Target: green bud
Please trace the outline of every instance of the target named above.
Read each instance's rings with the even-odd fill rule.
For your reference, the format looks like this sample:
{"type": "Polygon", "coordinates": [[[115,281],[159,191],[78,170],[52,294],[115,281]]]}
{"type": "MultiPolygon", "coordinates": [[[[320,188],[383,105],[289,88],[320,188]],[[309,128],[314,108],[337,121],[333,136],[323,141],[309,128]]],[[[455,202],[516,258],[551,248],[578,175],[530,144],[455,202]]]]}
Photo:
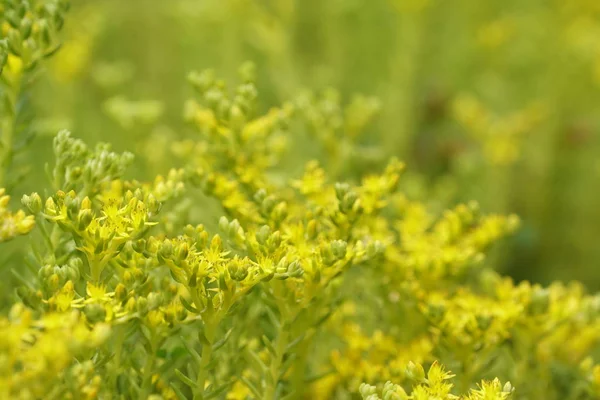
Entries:
{"type": "Polygon", "coordinates": [[[352,211],[358,199],[358,195],[354,192],[353,191],[345,194],[342,200],[340,200],[339,206],[341,212],[346,213],[352,211]]]}
{"type": "Polygon", "coordinates": [[[154,292],[152,292],[148,295],[147,299],[148,309],[150,310],[154,310],[161,306],[164,300],[162,294],[154,292]]]}
{"type": "Polygon", "coordinates": [[[78,182],[83,174],[83,170],[79,167],[75,167],[73,168],[69,168],[67,174],[67,180],[70,182],[78,182]]]}
{"type": "Polygon", "coordinates": [[[105,308],[101,305],[97,303],[91,303],[93,304],[88,304],[84,307],[83,312],[89,322],[93,324],[94,323],[101,322],[105,321],[106,317],[106,312],[105,308]]]}
{"type": "Polygon", "coordinates": [[[142,317],[146,315],[147,314],[149,310],[148,301],[145,297],[141,297],[137,299],[137,303],[136,307],[138,312],[142,317]]]}
{"type": "Polygon", "coordinates": [[[129,313],[132,313],[136,311],[137,307],[137,303],[134,297],[132,297],[126,302],[125,306],[125,310],[129,313]]]}
{"type": "Polygon", "coordinates": [[[318,225],[316,220],[313,219],[308,222],[306,230],[308,238],[308,239],[315,240],[318,235],[318,225]]]}
{"type": "Polygon", "coordinates": [[[410,361],[406,369],[405,373],[407,377],[408,378],[414,381],[419,383],[424,381],[425,379],[425,372],[423,368],[420,364],[416,364],[411,361],[410,361]]]}
{"type": "Polygon", "coordinates": [[[264,214],[269,216],[277,204],[277,199],[273,196],[267,196],[262,202],[261,206],[264,214]]]}
{"type": "Polygon", "coordinates": [[[350,185],[346,183],[337,183],[334,185],[336,196],[336,198],[341,202],[346,194],[350,191],[350,185]]]}
{"type": "Polygon", "coordinates": [[[228,219],[224,216],[221,216],[219,220],[219,229],[223,232],[228,232],[229,223],[228,219]]]}
{"type": "Polygon", "coordinates": [[[274,251],[278,249],[281,245],[281,241],[282,241],[281,237],[281,233],[278,231],[274,231],[269,238],[268,243],[268,247],[270,251],[274,251]]]}
{"type": "Polygon", "coordinates": [[[299,261],[295,259],[288,267],[288,272],[287,272],[290,277],[297,278],[301,277],[303,275],[304,271],[299,261]]]}
{"type": "Polygon", "coordinates": [[[282,221],[287,217],[288,213],[287,208],[287,204],[284,202],[279,202],[275,207],[272,214],[273,215],[273,219],[277,222],[281,222],[282,221]]]}
{"type": "Polygon", "coordinates": [[[207,245],[209,236],[208,232],[204,231],[203,231],[198,234],[196,245],[197,250],[203,250],[207,245]]]}
{"type": "Polygon", "coordinates": [[[146,201],[147,208],[149,212],[153,215],[155,215],[159,213],[161,208],[162,208],[162,204],[156,199],[154,195],[150,193],[147,198],[146,201]]]}
{"type": "Polygon", "coordinates": [[[56,216],[57,214],[57,209],[56,204],[53,198],[50,197],[46,200],[45,205],[45,213],[51,216],[56,216]]]}
{"type": "Polygon", "coordinates": [[[379,241],[375,241],[373,242],[369,242],[366,249],[366,253],[367,257],[371,259],[379,257],[384,254],[385,249],[383,244],[379,241]]]}
{"type": "Polygon", "coordinates": [[[22,20],[21,19],[20,28],[20,32],[24,39],[28,39],[30,35],[32,30],[32,22],[30,18],[26,17],[22,20]]]}
{"type": "Polygon", "coordinates": [[[127,296],[127,288],[121,283],[119,283],[116,287],[114,292],[115,294],[115,299],[120,302],[124,301],[127,296]]]}
{"type": "Polygon", "coordinates": [[[347,248],[347,244],[345,241],[341,240],[336,240],[332,242],[331,247],[332,252],[334,257],[339,260],[345,257],[346,256],[347,248]]]}
{"type": "Polygon", "coordinates": [[[43,47],[48,47],[52,45],[53,40],[51,31],[47,21],[45,20],[39,20],[38,23],[42,43],[41,43],[43,47]]]}
{"type": "Polygon", "coordinates": [[[271,235],[271,229],[268,225],[264,225],[257,231],[256,236],[256,238],[259,244],[264,245],[266,245],[268,240],[271,235]]]}
{"type": "Polygon", "coordinates": [[[26,195],[23,195],[21,202],[32,214],[38,214],[42,209],[42,202],[41,198],[38,193],[34,192],[30,196],[26,195]]]}
{"type": "Polygon", "coordinates": [[[256,192],[254,196],[254,200],[255,202],[260,204],[261,203],[266,199],[267,195],[267,194],[266,190],[261,188],[256,192]]]}
{"type": "Polygon", "coordinates": [[[170,259],[173,254],[173,246],[170,240],[166,239],[161,243],[158,254],[162,259],[170,259]]]}
{"type": "Polygon", "coordinates": [[[93,213],[91,209],[84,209],[79,211],[78,218],[78,229],[79,231],[83,231],[89,226],[93,219],[94,218],[93,213]]]}
{"type": "Polygon", "coordinates": [[[196,231],[194,226],[190,224],[188,224],[184,227],[183,231],[185,236],[192,238],[194,238],[196,235],[196,231]]]}
{"type": "Polygon", "coordinates": [[[55,273],[54,273],[48,277],[46,281],[47,285],[50,290],[56,290],[59,288],[60,282],[60,277],[55,273]]]}
{"type": "Polygon", "coordinates": [[[177,246],[176,255],[178,261],[181,261],[186,260],[189,254],[189,246],[187,242],[183,242],[177,246]]]}
{"type": "Polygon", "coordinates": [[[249,272],[248,270],[248,266],[245,264],[241,262],[233,262],[229,264],[228,269],[229,274],[231,278],[235,281],[242,281],[247,277],[249,272]]]}
{"type": "Polygon", "coordinates": [[[222,241],[221,237],[217,234],[215,235],[214,235],[211,241],[210,246],[211,249],[221,249],[222,247],[222,241]]]}
{"type": "Polygon", "coordinates": [[[137,253],[143,253],[146,249],[147,243],[146,239],[142,238],[132,242],[132,249],[137,253]]]}
{"type": "Polygon", "coordinates": [[[38,271],[38,277],[43,280],[44,280],[52,274],[53,270],[52,266],[50,265],[44,265],[46,266],[42,266],[38,271]]]}
{"type": "Polygon", "coordinates": [[[287,274],[288,268],[288,263],[286,257],[283,257],[278,263],[275,268],[275,271],[276,275],[287,274]]]}
{"type": "Polygon", "coordinates": [[[362,383],[359,387],[359,392],[363,398],[366,398],[370,396],[378,394],[375,386],[372,386],[366,383],[362,383]]]}
{"type": "Polygon", "coordinates": [[[15,29],[10,29],[7,36],[8,40],[8,47],[11,53],[17,56],[21,56],[22,48],[22,40],[21,35],[19,31],[15,29]]]}

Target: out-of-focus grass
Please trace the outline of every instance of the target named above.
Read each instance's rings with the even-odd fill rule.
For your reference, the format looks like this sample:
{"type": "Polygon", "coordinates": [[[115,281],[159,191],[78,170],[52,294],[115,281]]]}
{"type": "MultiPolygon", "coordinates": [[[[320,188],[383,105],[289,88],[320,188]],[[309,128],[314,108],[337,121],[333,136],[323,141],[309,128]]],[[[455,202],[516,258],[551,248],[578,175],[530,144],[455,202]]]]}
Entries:
{"type": "MultiPolygon", "coordinates": [[[[380,144],[383,153],[405,159],[411,172],[404,181],[409,192],[440,205],[476,198],[487,211],[516,212],[524,219],[520,233],[495,256],[499,268],[517,277],[544,282],[554,279],[581,279],[593,289],[600,289],[600,276],[594,270],[600,262],[600,188],[600,118],[600,3],[593,0],[550,1],[532,0],[368,0],[131,0],[75,1],[63,47],[32,95],[40,117],[39,130],[49,135],[38,140],[31,154],[34,171],[23,192],[36,189],[43,180],[43,162],[51,157],[48,150],[49,136],[67,125],[81,138],[112,142],[118,150],[136,149],[138,173],[149,176],[179,162],[169,152],[169,143],[190,135],[182,119],[182,108],[189,91],[184,78],[190,70],[211,67],[232,81],[240,64],[247,59],[256,62],[263,108],[296,97],[304,89],[319,91],[334,86],[346,100],[356,93],[378,96],[382,105],[381,115],[369,129],[369,142],[380,144]]],[[[296,153],[313,146],[309,139],[297,138],[296,153]]],[[[294,158],[282,168],[296,168],[302,158],[294,158]]]]}

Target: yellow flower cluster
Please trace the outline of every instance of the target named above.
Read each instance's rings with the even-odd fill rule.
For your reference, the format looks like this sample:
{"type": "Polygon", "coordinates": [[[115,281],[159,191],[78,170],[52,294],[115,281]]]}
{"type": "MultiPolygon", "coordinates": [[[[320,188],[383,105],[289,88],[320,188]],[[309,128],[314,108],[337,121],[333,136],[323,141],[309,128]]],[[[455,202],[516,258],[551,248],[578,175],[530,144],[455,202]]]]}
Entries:
{"type": "Polygon", "coordinates": [[[199,96],[188,104],[186,115],[201,137],[175,144],[173,149],[183,156],[185,166],[146,182],[122,179],[133,155],[115,153],[104,143],[92,149],[63,130],[52,143],[56,161],[48,170],[55,194],[43,198],[37,192],[22,197],[22,203],[33,216],[6,212],[7,196],[0,197],[0,221],[18,219],[28,232],[37,221],[23,271],[13,271],[21,284],[15,291],[23,303],[15,306],[10,318],[0,320],[0,360],[0,395],[10,398],[38,398],[49,392],[52,398],[132,398],[251,399],[348,398],[412,400],[448,399],[481,400],[581,398],[598,392],[598,375],[593,355],[600,342],[600,300],[574,284],[543,287],[502,278],[483,264],[489,247],[519,227],[518,217],[481,213],[476,203],[466,203],[436,214],[398,189],[405,165],[393,158],[378,172],[361,173],[353,180],[341,182],[317,161],[310,161],[300,177],[275,174],[272,167],[282,159],[282,141],[290,128],[295,110],[318,130],[329,125],[329,134],[355,138],[377,110],[374,102],[361,97],[343,112],[336,96],[315,105],[285,105],[258,116],[252,67],[243,66],[242,83],[231,93],[210,71],[189,76],[199,96]],[[443,364],[459,372],[455,387],[443,364]]]}
{"type": "Polygon", "coordinates": [[[471,389],[468,394],[461,396],[457,396],[451,393],[454,384],[447,382],[455,376],[447,371],[438,363],[433,363],[426,375],[423,367],[419,364],[409,363],[406,369],[406,374],[410,376],[416,383],[412,388],[409,395],[401,386],[392,384],[389,380],[379,392],[376,387],[366,384],[362,384],[360,388],[360,393],[364,400],[428,400],[432,399],[449,400],[506,400],[512,398],[512,394],[513,390],[512,385],[508,382],[503,386],[497,378],[492,381],[482,381],[479,385],[478,389],[471,389]]]}
{"type": "MultiPolygon", "coordinates": [[[[31,311],[20,305],[15,305],[11,310],[8,318],[0,319],[0,366],[0,397],[8,399],[63,398],[57,383],[66,378],[65,372],[73,362],[73,357],[84,356],[105,341],[110,333],[110,326],[103,324],[97,325],[91,329],[84,324],[78,314],[61,314],[49,313],[40,319],[34,318],[31,311]]],[[[83,392],[91,390],[86,382],[83,392]]],[[[93,399],[96,395],[90,395],[82,398],[93,399]]]]}
{"type": "Polygon", "coordinates": [[[7,241],[17,236],[24,235],[30,232],[33,228],[35,224],[34,216],[27,216],[24,211],[20,210],[15,213],[10,212],[7,207],[10,200],[10,196],[6,195],[4,188],[0,188],[0,242],[7,241]]]}

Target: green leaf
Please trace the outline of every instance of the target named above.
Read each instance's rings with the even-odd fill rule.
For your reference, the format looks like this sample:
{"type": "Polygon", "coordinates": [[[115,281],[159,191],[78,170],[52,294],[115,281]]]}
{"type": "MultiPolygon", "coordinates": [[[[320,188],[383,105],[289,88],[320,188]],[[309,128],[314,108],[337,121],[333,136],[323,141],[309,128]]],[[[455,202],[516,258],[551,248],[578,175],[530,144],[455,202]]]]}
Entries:
{"type": "Polygon", "coordinates": [[[304,333],[297,337],[288,344],[286,348],[286,352],[290,351],[290,350],[298,344],[305,338],[305,334],[304,333]]]}
{"type": "Polygon", "coordinates": [[[277,353],[271,341],[270,341],[266,335],[262,335],[262,337],[261,338],[263,343],[272,355],[275,356],[277,353]]]}
{"type": "Polygon", "coordinates": [[[263,397],[262,394],[250,380],[243,376],[240,376],[239,378],[241,382],[245,384],[248,389],[252,392],[257,399],[261,399],[263,397]]]}
{"type": "Polygon", "coordinates": [[[226,389],[230,386],[231,386],[232,382],[227,382],[210,391],[204,395],[203,400],[208,400],[216,397],[225,392],[226,389]]]}
{"type": "Polygon", "coordinates": [[[188,400],[188,397],[183,393],[179,387],[178,387],[173,383],[171,383],[170,386],[173,390],[177,396],[179,400],[188,400]]]}
{"type": "Polygon", "coordinates": [[[175,373],[178,378],[185,384],[191,388],[194,389],[198,388],[197,387],[196,383],[191,379],[180,371],[179,369],[175,369],[175,373]]]}
{"type": "Polygon", "coordinates": [[[264,374],[266,374],[268,370],[267,366],[264,363],[256,353],[252,350],[247,348],[245,353],[248,359],[248,361],[254,363],[256,367],[257,368],[264,374]]]}
{"type": "Polygon", "coordinates": [[[232,332],[232,328],[228,330],[224,337],[219,340],[213,344],[212,348],[214,352],[215,351],[221,348],[226,342],[230,336],[232,332]]]}
{"type": "Polygon", "coordinates": [[[179,297],[182,304],[188,311],[194,314],[200,314],[200,311],[192,305],[182,296],[179,297]]]}
{"type": "Polygon", "coordinates": [[[199,353],[193,348],[189,345],[183,336],[180,336],[181,340],[187,351],[192,357],[194,360],[195,364],[200,364],[201,360],[201,357],[199,353]]]}

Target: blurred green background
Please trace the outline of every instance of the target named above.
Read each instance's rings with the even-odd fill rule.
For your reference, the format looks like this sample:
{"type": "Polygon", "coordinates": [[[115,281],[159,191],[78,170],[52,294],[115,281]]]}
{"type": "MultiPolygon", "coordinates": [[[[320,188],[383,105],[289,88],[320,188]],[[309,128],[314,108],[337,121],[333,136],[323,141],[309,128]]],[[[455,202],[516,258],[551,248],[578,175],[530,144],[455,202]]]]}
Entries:
{"type": "MultiPolygon", "coordinates": [[[[438,209],[475,198],[486,212],[517,213],[524,220],[520,232],[496,251],[492,258],[499,270],[515,277],[545,283],[555,279],[581,280],[592,290],[600,289],[600,187],[600,2],[596,0],[126,0],[74,0],[63,47],[40,78],[31,96],[36,108],[39,131],[45,134],[34,143],[35,151],[20,163],[34,165],[33,178],[19,187],[17,193],[38,190],[43,178],[43,163],[52,158],[48,143],[59,128],[67,127],[89,142],[108,141],[118,150],[132,150],[139,159],[131,176],[148,177],[180,164],[171,151],[172,144],[191,135],[182,117],[185,100],[192,94],[185,79],[189,71],[211,68],[228,81],[236,83],[238,67],[248,59],[256,64],[262,110],[296,98],[307,89],[319,92],[334,87],[345,105],[357,94],[377,97],[381,110],[359,139],[365,150],[343,160],[347,171],[373,154],[372,166],[383,164],[387,157],[396,155],[409,165],[403,187],[413,196],[422,198],[438,209]]],[[[298,139],[287,164],[280,167],[300,170],[314,147],[310,139],[298,139]]]]}

